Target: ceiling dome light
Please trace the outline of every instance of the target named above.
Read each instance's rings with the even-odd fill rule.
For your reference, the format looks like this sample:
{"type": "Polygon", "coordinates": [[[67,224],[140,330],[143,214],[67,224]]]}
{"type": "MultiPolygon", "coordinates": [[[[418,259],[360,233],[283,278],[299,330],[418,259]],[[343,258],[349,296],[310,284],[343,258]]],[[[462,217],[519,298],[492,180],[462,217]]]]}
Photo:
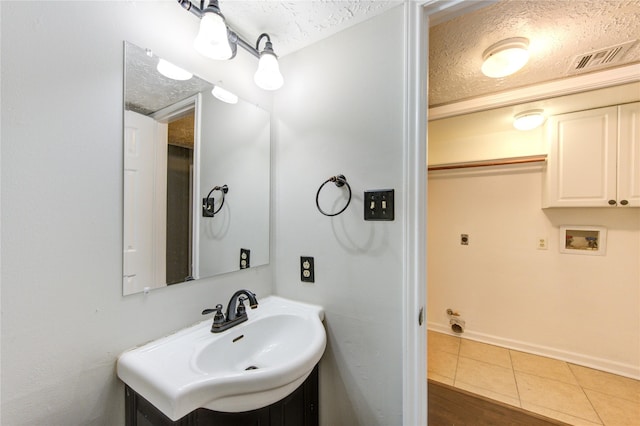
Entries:
{"type": "Polygon", "coordinates": [[[218,99],[224,102],[231,104],[236,104],[238,101],[238,96],[225,89],[217,85],[212,88],[212,95],[218,99]]]}
{"type": "Polygon", "coordinates": [[[537,109],[533,110],[529,110],[518,114],[514,117],[514,127],[518,130],[526,131],[527,130],[531,130],[536,128],[543,124],[545,120],[544,111],[541,109],[537,109]]]}
{"type": "Polygon", "coordinates": [[[229,35],[224,17],[220,14],[212,12],[207,12],[202,17],[198,34],[194,41],[194,48],[202,55],[211,59],[220,60],[226,60],[232,58],[235,53],[228,39],[229,35]]]}
{"type": "Polygon", "coordinates": [[[258,68],[254,76],[254,80],[257,85],[263,89],[268,90],[276,90],[283,86],[283,77],[280,72],[277,57],[274,52],[268,34],[262,34],[258,39],[256,46],[257,51],[262,37],[267,39],[264,50],[260,54],[259,59],[258,68]]]}
{"type": "Polygon", "coordinates": [[[527,38],[517,37],[503,40],[491,46],[483,52],[483,63],[481,69],[486,76],[493,78],[501,78],[513,74],[522,68],[527,62],[529,58],[528,46],[529,42],[527,38]]]}
{"type": "Polygon", "coordinates": [[[161,73],[165,77],[175,80],[180,80],[182,81],[191,79],[193,76],[193,74],[167,61],[163,59],[159,59],[157,66],[157,71],[161,73]]]}

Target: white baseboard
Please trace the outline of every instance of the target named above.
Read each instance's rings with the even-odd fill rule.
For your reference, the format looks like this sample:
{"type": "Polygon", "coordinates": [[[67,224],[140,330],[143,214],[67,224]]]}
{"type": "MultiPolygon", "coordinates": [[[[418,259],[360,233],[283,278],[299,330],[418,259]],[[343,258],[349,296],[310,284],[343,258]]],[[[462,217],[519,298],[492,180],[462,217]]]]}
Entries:
{"type": "Polygon", "coordinates": [[[604,371],[638,380],[640,380],[640,365],[627,364],[550,347],[535,344],[527,342],[503,338],[498,336],[470,331],[466,331],[462,334],[454,333],[448,324],[444,324],[432,322],[427,322],[428,330],[489,344],[556,359],[575,364],[604,371]]]}

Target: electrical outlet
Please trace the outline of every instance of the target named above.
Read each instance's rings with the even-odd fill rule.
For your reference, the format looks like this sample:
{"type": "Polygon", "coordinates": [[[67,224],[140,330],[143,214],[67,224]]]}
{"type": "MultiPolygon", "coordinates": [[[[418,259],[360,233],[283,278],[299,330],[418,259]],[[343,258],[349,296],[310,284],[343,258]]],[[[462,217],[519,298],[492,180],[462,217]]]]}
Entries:
{"type": "Polygon", "coordinates": [[[314,265],[314,257],[301,256],[300,261],[301,281],[304,282],[311,282],[311,283],[315,282],[314,265]]]}
{"type": "Polygon", "coordinates": [[[547,250],[548,248],[548,242],[546,237],[539,237],[537,241],[537,249],[540,250],[547,250]]]}
{"type": "Polygon", "coordinates": [[[246,269],[250,267],[250,250],[241,248],[240,251],[240,269],[246,269]]]}
{"type": "Polygon", "coordinates": [[[467,234],[461,234],[460,239],[460,244],[463,245],[468,245],[469,243],[469,235],[467,234]]]}

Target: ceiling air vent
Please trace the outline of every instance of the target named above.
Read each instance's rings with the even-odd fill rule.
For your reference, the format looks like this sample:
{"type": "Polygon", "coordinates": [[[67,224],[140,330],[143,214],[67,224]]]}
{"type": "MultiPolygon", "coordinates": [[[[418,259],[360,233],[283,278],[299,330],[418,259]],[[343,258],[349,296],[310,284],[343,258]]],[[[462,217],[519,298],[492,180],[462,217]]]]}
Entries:
{"type": "Polygon", "coordinates": [[[574,74],[612,66],[622,63],[622,59],[627,50],[638,40],[632,40],[627,42],[606,48],[583,54],[576,56],[568,72],[570,74],[574,74]]]}

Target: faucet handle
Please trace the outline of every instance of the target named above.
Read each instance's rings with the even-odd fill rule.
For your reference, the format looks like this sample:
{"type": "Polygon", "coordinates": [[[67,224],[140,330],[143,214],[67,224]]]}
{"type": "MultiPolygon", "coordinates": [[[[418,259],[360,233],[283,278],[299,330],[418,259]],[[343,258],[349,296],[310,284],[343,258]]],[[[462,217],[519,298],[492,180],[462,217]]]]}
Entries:
{"type": "Polygon", "coordinates": [[[218,303],[214,309],[206,309],[202,311],[202,315],[206,315],[215,312],[214,318],[213,321],[214,325],[216,325],[224,323],[225,319],[223,312],[222,314],[223,305],[219,304],[218,303]]]}
{"type": "Polygon", "coordinates": [[[240,297],[238,300],[237,310],[236,312],[236,316],[241,316],[246,314],[246,308],[243,302],[249,299],[245,297],[240,297]]]}

